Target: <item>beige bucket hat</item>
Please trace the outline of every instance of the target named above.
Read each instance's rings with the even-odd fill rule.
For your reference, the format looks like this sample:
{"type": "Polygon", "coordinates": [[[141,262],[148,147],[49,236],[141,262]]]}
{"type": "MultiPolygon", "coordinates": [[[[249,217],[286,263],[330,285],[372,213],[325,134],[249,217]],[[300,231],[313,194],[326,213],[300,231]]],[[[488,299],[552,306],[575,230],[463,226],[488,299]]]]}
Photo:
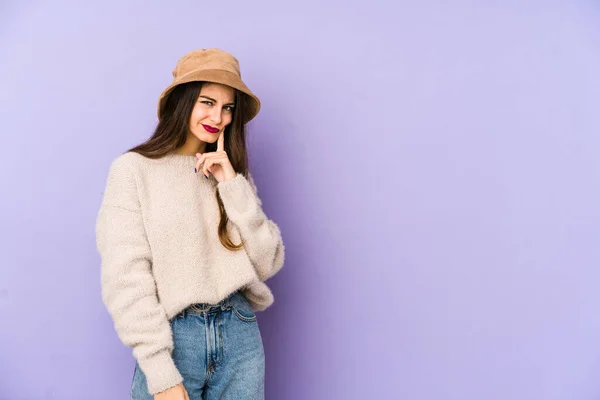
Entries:
{"type": "Polygon", "coordinates": [[[246,123],[253,119],[258,113],[260,109],[260,101],[256,95],[248,88],[241,78],[241,74],[238,60],[230,53],[220,49],[214,48],[208,48],[191,51],[179,59],[173,72],[173,82],[164,90],[160,96],[158,106],[158,117],[161,118],[165,102],[168,96],[175,87],[181,84],[194,81],[203,81],[217,83],[229,86],[248,96],[250,100],[250,108],[247,120],[243,122],[246,123]]]}

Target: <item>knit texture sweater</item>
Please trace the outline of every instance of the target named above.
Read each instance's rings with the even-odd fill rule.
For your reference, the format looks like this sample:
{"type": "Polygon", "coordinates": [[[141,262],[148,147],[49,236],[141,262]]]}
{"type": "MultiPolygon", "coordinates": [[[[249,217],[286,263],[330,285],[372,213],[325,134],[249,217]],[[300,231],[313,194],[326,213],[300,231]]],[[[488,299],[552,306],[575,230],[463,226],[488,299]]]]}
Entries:
{"type": "Polygon", "coordinates": [[[279,227],[264,214],[252,177],[238,173],[234,179],[219,183],[211,174],[207,180],[203,174],[194,172],[196,156],[170,154],[159,159],[151,159],[129,151],[112,160],[96,224],[97,248],[100,254],[102,299],[111,317],[120,340],[129,347],[147,379],[149,392],[154,394],[181,383],[183,379],[172,358],[174,343],[169,321],[189,305],[197,303],[217,303],[238,289],[247,298],[255,311],[262,311],[273,303],[273,295],[265,282],[282,268],[284,260],[284,247],[279,227]],[[228,217],[227,231],[234,244],[245,241],[243,248],[237,251],[227,250],[217,237],[220,214],[216,194],[220,196],[228,217]]]}

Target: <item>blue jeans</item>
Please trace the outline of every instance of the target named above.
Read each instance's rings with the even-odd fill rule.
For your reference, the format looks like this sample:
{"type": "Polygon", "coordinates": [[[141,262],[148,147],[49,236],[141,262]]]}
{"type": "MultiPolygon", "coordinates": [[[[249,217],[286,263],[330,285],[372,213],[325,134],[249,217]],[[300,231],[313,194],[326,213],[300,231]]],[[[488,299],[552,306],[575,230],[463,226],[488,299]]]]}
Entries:
{"type": "MultiPolygon", "coordinates": [[[[183,383],[191,400],[231,399],[242,400],[264,399],[265,358],[263,344],[256,316],[246,298],[239,291],[215,305],[205,304],[193,304],[170,321],[174,339],[173,357],[177,367],[184,379],[183,383]]],[[[136,362],[130,394],[132,400],[153,400],[153,396],[149,394],[145,375],[136,362]]]]}

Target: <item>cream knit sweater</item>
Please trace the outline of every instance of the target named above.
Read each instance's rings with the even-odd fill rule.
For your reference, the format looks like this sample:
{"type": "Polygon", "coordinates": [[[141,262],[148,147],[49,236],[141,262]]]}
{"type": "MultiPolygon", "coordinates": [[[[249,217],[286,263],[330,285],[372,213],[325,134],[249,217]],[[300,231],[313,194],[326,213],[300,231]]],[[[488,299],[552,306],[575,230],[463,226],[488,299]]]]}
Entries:
{"type": "Polygon", "coordinates": [[[159,159],[150,159],[133,152],[128,152],[116,158],[111,164],[102,201],[96,223],[97,247],[101,257],[102,299],[114,322],[115,329],[122,342],[133,349],[133,354],[147,378],[150,393],[154,394],[181,383],[183,379],[171,358],[174,345],[169,320],[189,305],[196,303],[217,303],[239,288],[257,312],[273,304],[273,294],[264,282],[283,267],[284,249],[279,227],[264,214],[251,175],[248,181],[241,173],[229,181],[220,183],[213,177],[206,179],[202,173],[194,174],[195,156],[172,154],[159,159]],[[229,218],[228,231],[233,243],[238,244],[242,238],[247,242],[241,250],[231,252],[221,244],[218,237],[219,209],[215,194],[217,190],[229,218]]]}

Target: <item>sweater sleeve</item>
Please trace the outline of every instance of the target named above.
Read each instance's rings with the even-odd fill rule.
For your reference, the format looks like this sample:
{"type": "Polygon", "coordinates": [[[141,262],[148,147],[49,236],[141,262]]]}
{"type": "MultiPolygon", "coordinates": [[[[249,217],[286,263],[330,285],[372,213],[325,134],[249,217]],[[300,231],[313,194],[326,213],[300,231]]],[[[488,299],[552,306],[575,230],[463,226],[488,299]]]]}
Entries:
{"type": "Polygon", "coordinates": [[[245,242],[244,247],[255,269],[260,280],[264,281],[276,274],[282,268],[284,261],[284,247],[280,230],[276,224],[266,216],[262,209],[262,203],[259,197],[251,175],[246,179],[243,174],[238,173],[235,178],[218,184],[219,195],[230,220],[238,229],[241,237],[245,242]]]}
{"type": "Polygon", "coordinates": [[[132,352],[147,379],[148,389],[152,395],[181,383],[183,379],[175,365],[172,356],[174,345],[171,328],[165,311],[158,300],[155,283],[151,270],[152,257],[143,222],[133,167],[122,158],[117,158],[111,165],[101,206],[97,217],[96,226],[97,248],[101,257],[101,283],[102,299],[112,318],[116,332],[123,343],[132,348],[132,352]]]}

